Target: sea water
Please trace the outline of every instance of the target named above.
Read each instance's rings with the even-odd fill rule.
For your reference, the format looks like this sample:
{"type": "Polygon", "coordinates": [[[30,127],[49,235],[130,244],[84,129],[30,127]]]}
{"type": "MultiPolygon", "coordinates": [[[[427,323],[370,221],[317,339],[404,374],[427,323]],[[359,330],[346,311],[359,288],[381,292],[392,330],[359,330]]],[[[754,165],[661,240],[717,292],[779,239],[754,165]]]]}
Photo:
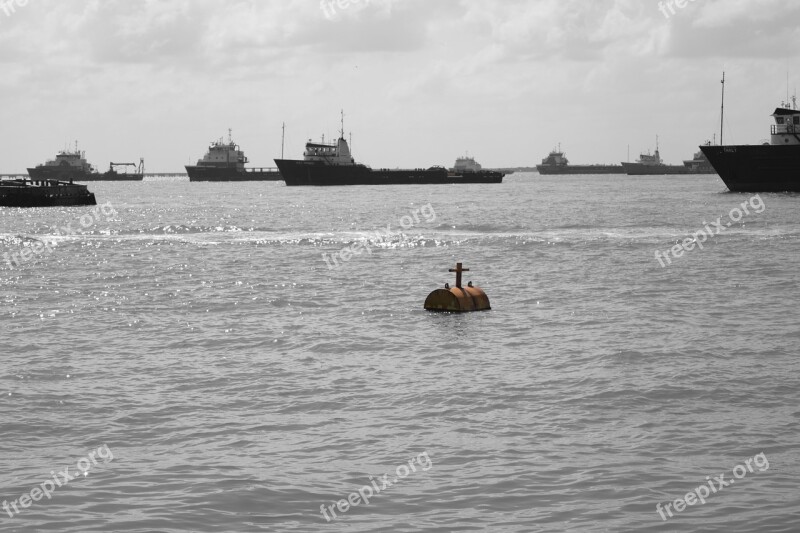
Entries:
{"type": "Polygon", "coordinates": [[[89,184],[102,208],[0,209],[0,270],[0,504],[2,532],[407,531],[797,531],[800,527],[800,374],[798,325],[800,230],[797,195],[759,194],[730,194],[717,176],[634,177],[515,174],[501,185],[287,188],[281,183],[191,183],[179,180],[89,184]],[[450,270],[460,261],[470,270],[463,278],[486,290],[494,310],[470,315],[430,314],[421,309],[428,293],[456,280],[450,270]]]}

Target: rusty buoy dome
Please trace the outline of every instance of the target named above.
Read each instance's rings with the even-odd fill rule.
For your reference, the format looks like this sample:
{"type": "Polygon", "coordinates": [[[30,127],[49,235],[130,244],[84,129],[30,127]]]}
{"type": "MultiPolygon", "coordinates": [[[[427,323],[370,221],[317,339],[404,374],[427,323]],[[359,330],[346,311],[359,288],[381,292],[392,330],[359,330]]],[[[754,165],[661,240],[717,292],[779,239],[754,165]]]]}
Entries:
{"type": "Polygon", "coordinates": [[[425,310],[435,312],[469,312],[491,310],[489,298],[483,290],[474,286],[470,281],[467,287],[462,287],[462,272],[469,272],[469,269],[464,269],[462,263],[458,263],[456,269],[450,269],[449,272],[456,272],[456,286],[451,288],[447,283],[444,289],[438,289],[432,292],[427,298],[424,306],[425,310]]]}

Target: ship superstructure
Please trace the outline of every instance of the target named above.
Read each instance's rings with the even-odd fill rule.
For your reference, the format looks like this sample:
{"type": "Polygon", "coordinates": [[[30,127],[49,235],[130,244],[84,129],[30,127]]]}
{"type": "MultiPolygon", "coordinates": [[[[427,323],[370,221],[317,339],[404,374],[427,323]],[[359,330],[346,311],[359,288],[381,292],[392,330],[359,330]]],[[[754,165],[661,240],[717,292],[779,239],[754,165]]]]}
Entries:
{"type": "Polygon", "coordinates": [[[44,163],[28,169],[29,176],[34,180],[64,180],[85,181],[94,176],[98,175],[97,170],[87,161],[85,152],[79,150],[77,141],[74,150],[65,149],[57,153],[55,159],[49,160],[44,163]]]}
{"type": "Polygon", "coordinates": [[[478,172],[482,170],[482,166],[476,161],[474,157],[467,156],[463,156],[456,159],[453,171],[457,173],[470,172],[478,172]]]}
{"type": "Polygon", "coordinates": [[[620,174],[624,173],[623,169],[621,165],[604,165],[600,164],[586,165],[571,165],[565,154],[560,146],[556,149],[552,150],[546,158],[542,160],[542,163],[536,167],[537,171],[542,175],[562,175],[572,174],[576,175],[583,174],[620,174]]]}
{"type": "Polygon", "coordinates": [[[230,129],[227,142],[221,138],[211,143],[207,152],[203,158],[197,161],[197,165],[185,167],[191,181],[276,181],[281,179],[280,173],[276,169],[270,168],[257,168],[249,169],[244,166],[249,162],[245,154],[232,139],[232,133],[230,129]]]}
{"type": "Polygon", "coordinates": [[[144,162],[142,158],[138,167],[133,163],[111,163],[108,172],[99,173],[96,168],[87,161],[85,152],[78,149],[78,144],[76,141],[74,150],[64,150],[58,153],[56,158],[34,168],[27,168],[30,179],[41,181],[48,180],[85,182],[96,181],[141,181],[144,177],[144,162]],[[117,172],[115,167],[136,167],[136,172],[117,172]]]}
{"type": "Polygon", "coordinates": [[[623,162],[622,165],[625,173],[629,175],[662,175],[689,174],[690,172],[686,165],[671,165],[665,164],[661,158],[658,141],[658,137],[656,137],[656,148],[654,154],[647,153],[640,156],[636,163],[623,162]]]}
{"type": "Polygon", "coordinates": [[[351,153],[348,143],[344,137],[344,124],[342,113],[342,127],[338,140],[334,143],[308,141],[305,148],[303,160],[276,159],[275,161],[285,181],[288,186],[315,186],[437,184],[466,183],[501,183],[505,174],[499,172],[480,170],[449,171],[445,168],[437,166],[424,169],[375,169],[355,161],[351,153]]]}

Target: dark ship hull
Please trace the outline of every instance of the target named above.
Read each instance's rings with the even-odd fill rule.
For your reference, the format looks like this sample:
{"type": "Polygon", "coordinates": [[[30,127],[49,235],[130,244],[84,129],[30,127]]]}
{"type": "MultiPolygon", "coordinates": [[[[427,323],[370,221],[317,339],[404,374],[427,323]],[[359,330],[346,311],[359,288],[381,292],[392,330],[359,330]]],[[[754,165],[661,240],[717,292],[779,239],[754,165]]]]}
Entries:
{"type": "Polygon", "coordinates": [[[103,174],[93,174],[83,179],[74,179],[79,182],[87,181],[143,181],[145,175],[134,173],[129,174],[125,173],[107,172],[103,174]]]}
{"type": "Polygon", "coordinates": [[[273,169],[245,169],[243,172],[235,168],[189,166],[185,166],[186,170],[189,176],[190,182],[231,182],[254,181],[278,181],[282,179],[281,173],[277,170],[273,169]]]}
{"type": "Polygon", "coordinates": [[[739,146],[700,146],[703,152],[730,191],[735,192],[800,192],[800,145],[741,145],[739,146]]]}
{"type": "Polygon", "coordinates": [[[536,167],[540,175],[551,175],[604,174],[623,174],[625,173],[621,165],[539,165],[536,167]]]}
{"type": "Polygon", "coordinates": [[[396,170],[383,169],[375,170],[363,165],[329,165],[321,162],[292,160],[275,160],[287,186],[327,186],[437,184],[502,183],[504,173],[489,171],[464,172],[459,174],[453,173],[444,168],[396,170]]]}
{"type": "Polygon", "coordinates": [[[671,175],[688,174],[693,173],[684,165],[667,165],[663,164],[659,165],[650,165],[638,163],[622,163],[622,167],[627,175],[671,175]]]}
{"type": "Polygon", "coordinates": [[[103,174],[86,172],[79,169],[74,169],[55,167],[38,167],[26,169],[31,179],[39,181],[47,180],[68,181],[84,182],[103,181],[142,181],[144,177],[143,174],[122,174],[115,172],[107,172],[103,174]]]}
{"type": "Polygon", "coordinates": [[[8,180],[0,182],[0,206],[28,208],[38,207],[75,206],[92,206],[97,204],[94,194],[88,191],[86,186],[54,181],[8,180]]]}
{"type": "Polygon", "coordinates": [[[685,161],[683,165],[673,165],[661,164],[657,165],[637,163],[622,163],[622,167],[627,175],[687,175],[714,174],[716,173],[713,167],[705,161],[693,161],[685,161]]]}

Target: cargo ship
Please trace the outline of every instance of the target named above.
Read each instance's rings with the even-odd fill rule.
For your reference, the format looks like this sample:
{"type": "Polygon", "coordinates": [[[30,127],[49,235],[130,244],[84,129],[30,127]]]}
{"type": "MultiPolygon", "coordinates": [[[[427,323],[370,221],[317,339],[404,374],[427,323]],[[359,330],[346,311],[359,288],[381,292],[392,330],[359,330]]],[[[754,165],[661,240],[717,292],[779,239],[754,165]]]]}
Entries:
{"type": "Polygon", "coordinates": [[[99,173],[94,166],[88,163],[84,152],[80,151],[76,142],[74,151],[64,150],[58,153],[55,159],[27,170],[31,179],[40,181],[47,180],[87,182],[92,181],[141,181],[144,177],[144,170],[143,159],[140,159],[140,165],[137,172],[129,173],[122,173],[116,172],[115,167],[120,166],[126,167],[130,166],[137,167],[131,163],[111,163],[109,171],[105,173],[99,173]]]}
{"type": "Polygon", "coordinates": [[[771,114],[775,123],[771,126],[770,141],[761,145],[732,145],[700,146],[703,152],[730,191],[735,192],[800,192],[800,111],[797,107],[795,98],[791,103],[785,102],[771,114]]]}
{"type": "Polygon", "coordinates": [[[560,147],[551,151],[547,158],[543,159],[541,164],[536,167],[537,171],[542,175],[598,174],[625,174],[622,165],[571,165],[566,157],[565,153],[561,151],[560,147]]]}
{"type": "Polygon", "coordinates": [[[97,205],[94,194],[88,191],[87,185],[78,185],[73,183],[54,180],[12,179],[8,180],[0,180],[0,207],[26,207],[85,206],[97,205]]]}
{"type": "Polygon", "coordinates": [[[501,183],[505,174],[497,171],[484,170],[472,159],[460,158],[456,162],[456,168],[449,170],[443,167],[436,166],[425,169],[373,169],[366,165],[355,162],[347,142],[344,138],[344,127],[336,143],[314,142],[310,141],[306,144],[303,160],[293,160],[277,159],[275,161],[287,186],[329,186],[364,185],[444,184],[501,183]]]}
{"type": "Polygon", "coordinates": [[[658,138],[656,138],[656,149],[654,154],[641,154],[636,163],[623,162],[622,166],[626,175],[660,175],[683,174],[690,173],[685,165],[666,165],[661,158],[658,143],[658,138]]]}
{"type": "Polygon", "coordinates": [[[224,142],[222,138],[212,143],[203,159],[199,160],[195,166],[185,166],[190,181],[195,182],[261,181],[278,181],[282,179],[280,172],[274,168],[246,168],[245,166],[249,161],[242,150],[232,139],[232,131],[229,130],[228,142],[224,142]]]}
{"type": "Polygon", "coordinates": [[[626,175],[678,175],[701,174],[712,174],[716,172],[701,152],[697,153],[692,160],[684,161],[682,165],[673,165],[665,164],[661,158],[657,138],[655,154],[640,154],[639,160],[635,163],[622,162],[622,166],[626,175]]]}
{"type": "MultiPolygon", "coordinates": [[[[701,149],[694,155],[693,159],[684,161],[684,165],[687,169],[689,174],[715,174],[716,172],[708,159],[701,149]]],[[[703,146],[711,146],[712,142],[708,142],[703,146]]]]}

